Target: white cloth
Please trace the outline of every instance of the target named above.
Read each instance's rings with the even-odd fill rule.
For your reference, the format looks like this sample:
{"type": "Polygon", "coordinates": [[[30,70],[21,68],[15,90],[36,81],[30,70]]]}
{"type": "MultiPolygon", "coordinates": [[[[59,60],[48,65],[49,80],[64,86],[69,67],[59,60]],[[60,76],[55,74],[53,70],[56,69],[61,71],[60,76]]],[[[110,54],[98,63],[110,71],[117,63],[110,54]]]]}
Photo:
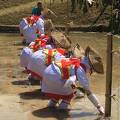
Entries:
{"type": "MultiPolygon", "coordinates": [[[[39,50],[33,53],[33,54],[30,60],[27,68],[31,71],[37,74],[42,77],[43,75],[43,73],[45,69],[47,66],[46,67],[45,62],[46,54],[43,52],[44,48],[43,50],[39,50]]],[[[61,53],[57,53],[54,57],[55,60],[61,60],[59,59],[65,57],[59,54],[61,53]]]]}
{"type": "Polygon", "coordinates": [[[82,63],[86,66],[86,70],[89,71],[90,69],[89,61],[88,57],[84,57],[81,59],[81,63],[82,63]]]}
{"type": "Polygon", "coordinates": [[[33,24],[33,26],[26,25],[23,29],[23,35],[26,42],[26,43],[30,44],[32,42],[36,39],[37,39],[36,28],[36,24],[33,24]]]}
{"type": "Polygon", "coordinates": [[[86,72],[84,70],[82,67],[79,67],[77,70],[77,75],[78,81],[80,82],[80,86],[81,84],[85,89],[89,90],[87,89],[91,89],[89,87],[89,81],[86,74],[87,71],[88,73],[90,69],[90,67],[88,57],[83,57],[83,60],[82,58],[81,63],[85,65],[86,69],[86,72]]]}
{"type": "Polygon", "coordinates": [[[34,45],[36,43],[34,41],[30,43],[29,46],[30,47],[34,45]]]}
{"type": "Polygon", "coordinates": [[[27,69],[37,74],[42,77],[43,72],[46,67],[44,59],[45,59],[45,54],[43,54],[43,50],[39,50],[35,52],[34,52],[29,62],[27,69]]]}
{"type": "Polygon", "coordinates": [[[28,24],[24,24],[25,19],[24,21],[21,21],[20,26],[20,30],[23,35],[25,40],[26,40],[26,44],[27,42],[28,44],[35,40],[36,38],[37,40],[37,36],[36,31],[39,30],[40,32],[40,34],[44,35],[44,21],[40,18],[39,18],[36,23],[35,23],[31,26],[27,23],[28,24]]]}
{"type": "Polygon", "coordinates": [[[41,89],[42,87],[42,92],[55,94],[60,95],[68,95],[73,93],[73,92],[72,88],[68,86],[64,86],[66,81],[67,80],[62,80],[61,77],[61,73],[59,67],[58,67],[53,63],[47,67],[44,72],[42,83],[41,89]]]}
{"type": "Polygon", "coordinates": [[[43,19],[39,18],[36,23],[37,28],[40,32],[42,37],[43,36],[44,36],[45,33],[44,28],[44,23],[43,19]]]}
{"type": "Polygon", "coordinates": [[[54,48],[50,45],[46,45],[45,48],[46,49],[52,49],[54,48]]]}
{"type": "Polygon", "coordinates": [[[30,48],[27,47],[23,48],[23,49],[20,56],[20,63],[21,67],[22,67],[26,68],[28,65],[30,59],[32,55],[32,50],[30,48]]]}
{"type": "Polygon", "coordinates": [[[20,32],[20,34],[23,34],[23,28],[28,24],[25,18],[23,18],[20,22],[19,26],[20,32]]]}
{"type": "Polygon", "coordinates": [[[81,67],[80,66],[77,70],[77,78],[81,86],[85,88],[87,90],[89,90],[89,81],[83,68],[81,67]]]}
{"type": "Polygon", "coordinates": [[[75,69],[73,64],[73,68],[72,66],[70,70],[70,75],[71,75],[69,79],[68,78],[68,82],[67,80],[63,80],[61,76],[61,72],[58,66],[56,66],[53,62],[52,64],[48,66],[45,70],[43,75],[42,88],[42,92],[55,94],[62,95],[66,95],[71,94],[73,93],[73,89],[71,87],[72,82],[74,84],[76,82],[76,78],[75,76],[77,73],[77,77],[80,83],[80,85],[82,85],[85,89],[89,89],[89,81],[84,70],[81,66],[78,68],[76,72],[77,72],[75,75],[75,69]]]}

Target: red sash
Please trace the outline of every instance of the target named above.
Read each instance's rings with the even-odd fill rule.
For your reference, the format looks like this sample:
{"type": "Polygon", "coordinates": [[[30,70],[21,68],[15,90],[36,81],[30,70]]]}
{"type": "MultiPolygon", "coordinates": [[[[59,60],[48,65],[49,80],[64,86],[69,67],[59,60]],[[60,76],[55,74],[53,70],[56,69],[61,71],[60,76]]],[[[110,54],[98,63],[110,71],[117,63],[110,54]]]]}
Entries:
{"type": "Polygon", "coordinates": [[[29,25],[32,25],[37,22],[37,20],[41,17],[37,16],[34,16],[34,15],[30,17],[27,17],[26,19],[29,25]]]}
{"type": "Polygon", "coordinates": [[[54,59],[55,54],[57,53],[56,49],[48,50],[49,49],[44,49],[44,51],[43,51],[46,55],[45,61],[46,59],[46,65],[52,64],[51,63],[54,59]]]}
{"type": "Polygon", "coordinates": [[[69,70],[71,65],[71,61],[61,60],[62,70],[62,78],[64,79],[68,79],[70,75],[70,71],[69,70]]]}
{"type": "Polygon", "coordinates": [[[61,48],[57,48],[57,51],[63,55],[65,55],[65,50],[61,48]]]}
{"type": "Polygon", "coordinates": [[[41,39],[37,39],[35,40],[35,44],[34,44],[30,47],[32,48],[34,52],[38,50],[39,50],[39,48],[47,46],[46,45],[46,41],[45,41],[41,39]]]}
{"type": "Polygon", "coordinates": [[[47,58],[48,62],[47,60],[48,65],[51,64],[52,60],[52,50],[48,50],[48,60],[47,58]]]}
{"type": "Polygon", "coordinates": [[[77,78],[77,71],[78,67],[80,67],[81,66],[84,70],[86,73],[86,68],[84,64],[80,63],[80,60],[76,58],[71,58],[67,60],[62,60],[59,62],[54,63],[61,69],[62,79],[66,79],[67,80],[70,76],[70,69],[72,66],[73,64],[75,67],[75,74],[77,78]]]}

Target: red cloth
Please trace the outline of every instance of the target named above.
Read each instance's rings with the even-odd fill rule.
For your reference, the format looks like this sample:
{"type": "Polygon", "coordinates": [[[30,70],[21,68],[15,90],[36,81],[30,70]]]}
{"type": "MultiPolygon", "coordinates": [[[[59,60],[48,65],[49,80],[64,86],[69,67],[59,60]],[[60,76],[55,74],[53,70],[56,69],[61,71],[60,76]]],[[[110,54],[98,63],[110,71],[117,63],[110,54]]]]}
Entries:
{"type": "Polygon", "coordinates": [[[62,74],[63,74],[62,78],[64,79],[68,79],[70,75],[69,72],[69,66],[71,65],[71,61],[61,60],[62,70],[62,74]]]}
{"type": "Polygon", "coordinates": [[[29,25],[30,24],[32,25],[37,22],[37,20],[41,17],[37,16],[33,15],[34,16],[27,17],[26,19],[29,25]]]}
{"type": "Polygon", "coordinates": [[[29,73],[31,73],[31,75],[36,77],[40,79],[41,81],[42,79],[42,77],[36,73],[30,70],[29,71],[28,69],[29,73]]]}
{"type": "Polygon", "coordinates": [[[50,98],[53,98],[57,100],[62,99],[67,100],[71,100],[73,98],[74,94],[75,93],[72,93],[68,95],[62,95],[51,93],[45,93],[46,96],[50,98]]]}
{"type": "Polygon", "coordinates": [[[41,39],[36,39],[35,42],[35,44],[31,45],[31,47],[34,51],[34,52],[38,50],[39,50],[39,48],[47,46],[46,45],[46,41],[45,41],[41,39]]]}
{"type": "Polygon", "coordinates": [[[51,64],[52,60],[52,50],[48,50],[48,60],[47,58],[48,62],[47,60],[48,65],[51,64]]]}
{"type": "Polygon", "coordinates": [[[65,50],[61,48],[57,48],[57,51],[63,55],[65,55],[65,50]]]}
{"type": "Polygon", "coordinates": [[[62,79],[67,80],[70,76],[70,67],[71,65],[75,65],[75,73],[77,78],[77,73],[76,73],[79,66],[81,66],[84,70],[86,73],[86,68],[84,64],[80,63],[80,60],[77,58],[71,58],[68,60],[63,60],[65,59],[61,60],[61,66],[60,66],[62,73],[62,79]]]}

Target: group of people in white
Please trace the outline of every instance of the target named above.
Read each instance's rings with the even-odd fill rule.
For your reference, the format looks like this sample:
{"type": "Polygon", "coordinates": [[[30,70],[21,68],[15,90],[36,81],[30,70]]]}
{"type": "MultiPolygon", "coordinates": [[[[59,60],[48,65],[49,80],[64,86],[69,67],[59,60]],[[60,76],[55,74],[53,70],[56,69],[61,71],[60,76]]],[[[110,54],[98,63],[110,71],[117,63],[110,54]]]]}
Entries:
{"type": "Polygon", "coordinates": [[[66,35],[61,32],[57,31],[55,31],[52,23],[50,19],[48,19],[50,15],[54,15],[53,14],[49,9],[46,8],[42,11],[40,16],[36,16],[32,15],[31,17],[23,18],[21,22],[20,23],[20,32],[28,46],[23,48],[23,49],[20,56],[20,63],[21,67],[25,68],[26,73],[29,73],[34,80],[39,80],[40,82],[41,90],[46,96],[50,98],[50,99],[47,106],[50,107],[57,107],[60,109],[68,109],[70,104],[71,99],[73,98],[76,93],[77,86],[76,83],[78,81],[84,90],[88,98],[98,110],[100,114],[104,115],[104,109],[103,107],[98,100],[94,93],[92,93],[89,83],[89,79],[87,77],[87,73],[91,73],[94,72],[99,73],[103,73],[103,65],[101,59],[97,53],[95,53],[93,49],[89,47],[86,48],[84,52],[83,51],[81,55],[80,45],[74,46],[72,46],[72,42],[66,35]]]}

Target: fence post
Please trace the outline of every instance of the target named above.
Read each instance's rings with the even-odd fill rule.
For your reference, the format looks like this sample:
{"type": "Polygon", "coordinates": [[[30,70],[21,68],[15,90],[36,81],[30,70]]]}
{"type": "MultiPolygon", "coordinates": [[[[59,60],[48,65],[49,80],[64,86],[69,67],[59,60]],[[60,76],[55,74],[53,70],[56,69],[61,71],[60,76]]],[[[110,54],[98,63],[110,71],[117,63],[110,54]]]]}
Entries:
{"type": "Polygon", "coordinates": [[[110,117],[111,115],[111,100],[112,86],[112,42],[113,36],[111,33],[107,35],[107,58],[106,73],[106,92],[105,107],[105,117],[110,117]]]}

